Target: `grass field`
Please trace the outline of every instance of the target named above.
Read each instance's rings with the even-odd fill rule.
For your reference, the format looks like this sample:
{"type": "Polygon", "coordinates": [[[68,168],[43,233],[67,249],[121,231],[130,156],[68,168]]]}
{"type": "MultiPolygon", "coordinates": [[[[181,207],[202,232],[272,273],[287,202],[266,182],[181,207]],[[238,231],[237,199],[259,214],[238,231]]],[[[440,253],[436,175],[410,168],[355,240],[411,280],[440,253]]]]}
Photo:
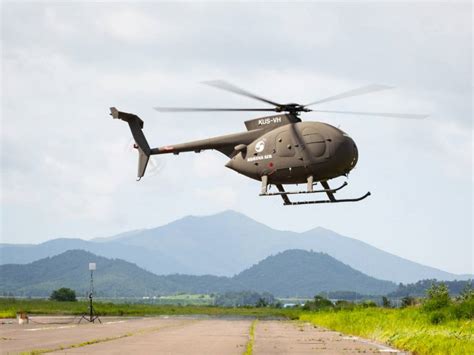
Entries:
{"type": "Polygon", "coordinates": [[[420,308],[411,307],[403,309],[361,308],[350,310],[341,310],[337,311],[331,310],[301,314],[300,319],[324,327],[346,333],[384,342],[397,348],[410,351],[416,354],[454,354],[458,355],[465,354],[474,354],[474,325],[472,319],[447,319],[438,324],[433,324],[431,313],[423,312],[420,308]]]}
{"type": "MultiPolygon", "coordinates": [[[[94,307],[97,313],[102,316],[143,316],[166,315],[194,315],[235,316],[270,317],[282,317],[290,319],[298,319],[300,311],[292,309],[285,309],[265,307],[261,308],[251,307],[243,307],[233,308],[209,306],[191,306],[169,305],[135,304],[122,303],[124,304],[95,302],[94,307]]],[[[73,302],[61,302],[46,300],[3,299],[0,299],[0,318],[12,318],[16,317],[17,312],[25,312],[30,315],[80,315],[88,311],[88,303],[83,301],[73,302]]]]}
{"type": "MultiPolygon", "coordinates": [[[[305,311],[301,308],[289,309],[266,307],[237,307],[239,308],[193,305],[167,305],[128,303],[94,302],[94,306],[100,316],[145,316],[170,315],[248,316],[257,318],[278,317],[307,321],[320,326],[345,333],[379,341],[403,350],[411,351],[415,354],[474,354],[474,324],[472,316],[472,302],[464,304],[469,306],[469,312],[460,317],[455,314],[461,308],[451,305],[436,311],[428,312],[421,307],[409,307],[401,309],[355,306],[349,309],[341,309],[329,308],[317,311],[305,311]]],[[[59,302],[46,300],[0,299],[0,318],[14,318],[17,313],[22,311],[32,315],[81,315],[87,311],[88,303],[84,301],[72,302],[59,302]]]]}

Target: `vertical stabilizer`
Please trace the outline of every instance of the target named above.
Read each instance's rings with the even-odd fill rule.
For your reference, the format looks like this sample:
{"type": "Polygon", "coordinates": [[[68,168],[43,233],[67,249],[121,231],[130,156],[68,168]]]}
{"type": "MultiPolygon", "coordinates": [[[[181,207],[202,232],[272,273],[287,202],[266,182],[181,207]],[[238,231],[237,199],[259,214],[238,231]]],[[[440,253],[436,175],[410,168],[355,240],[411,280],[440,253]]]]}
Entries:
{"type": "Polygon", "coordinates": [[[110,107],[111,115],[114,119],[120,119],[128,123],[134,139],[135,141],[135,146],[139,153],[137,178],[139,180],[144,176],[149,159],[151,151],[150,147],[142,131],[144,124],[143,120],[142,120],[136,115],[119,111],[114,107],[110,107]]]}

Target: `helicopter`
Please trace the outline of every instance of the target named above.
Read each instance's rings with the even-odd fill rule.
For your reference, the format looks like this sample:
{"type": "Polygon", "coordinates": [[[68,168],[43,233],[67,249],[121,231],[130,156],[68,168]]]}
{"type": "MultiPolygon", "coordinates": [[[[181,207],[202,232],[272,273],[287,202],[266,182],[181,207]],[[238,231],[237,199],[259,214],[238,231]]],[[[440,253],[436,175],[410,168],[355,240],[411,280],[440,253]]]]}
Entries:
{"type": "Polygon", "coordinates": [[[110,115],[115,119],[119,119],[128,123],[139,155],[137,182],[144,176],[150,156],[164,154],[179,154],[185,152],[200,152],[204,150],[216,150],[226,155],[230,159],[225,166],[243,175],[261,182],[261,190],[259,196],[281,196],[284,205],[318,204],[325,203],[358,202],[370,196],[370,192],[356,198],[336,199],[335,193],[348,185],[346,181],[336,189],[329,186],[328,180],[348,175],[358,162],[358,150],[354,141],[347,133],[329,124],[320,122],[303,122],[300,117],[301,113],[313,112],[421,119],[428,115],[412,114],[317,110],[307,107],[314,105],[393,88],[389,86],[373,84],[338,94],[303,105],[295,103],[282,104],[262,97],[222,80],[202,82],[212,87],[257,100],[272,106],[268,108],[225,108],[179,107],[153,107],[159,112],[274,112],[278,114],[251,119],[244,122],[247,131],[184,143],[151,148],[143,132],[144,122],[135,114],[119,111],[114,107],[110,107],[110,115]],[[299,201],[292,202],[289,196],[302,194],[325,194],[327,199],[299,201]],[[286,191],[283,185],[297,185],[306,183],[306,190],[296,191],[286,191]],[[278,192],[269,192],[270,185],[276,186],[278,192]],[[314,189],[319,181],[322,188],[314,189]]]}

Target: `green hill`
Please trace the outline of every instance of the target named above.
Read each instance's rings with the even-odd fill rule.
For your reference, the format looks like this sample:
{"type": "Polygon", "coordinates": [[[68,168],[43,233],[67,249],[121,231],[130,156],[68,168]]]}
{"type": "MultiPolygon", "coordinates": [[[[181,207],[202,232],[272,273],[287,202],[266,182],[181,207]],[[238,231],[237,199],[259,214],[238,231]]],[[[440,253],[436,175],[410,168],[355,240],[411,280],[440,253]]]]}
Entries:
{"type": "Polygon", "coordinates": [[[118,259],[107,259],[82,250],[71,250],[53,257],[49,257],[24,265],[9,264],[0,266],[0,292],[10,292],[16,295],[33,296],[49,296],[52,290],[61,287],[68,287],[74,289],[80,297],[88,293],[90,276],[88,269],[88,262],[97,262],[94,284],[98,295],[131,297],[132,296],[141,296],[148,293],[158,292],[160,288],[169,288],[173,286],[166,280],[161,280],[155,275],[138,267],[134,264],[118,259]]]}
{"type": "Polygon", "coordinates": [[[350,291],[368,294],[383,294],[396,290],[396,285],[390,282],[375,279],[351,268],[326,254],[299,250],[291,250],[269,257],[232,278],[220,276],[205,275],[201,276],[176,274],[163,276],[159,276],[142,269],[136,265],[119,259],[107,259],[82,250],[72,250],[53,257],[48,257],[25,265],[9,264],[0,266],[0,293],[21,296],[49,296],[52,290],[62,287],[75,289],[79,296],[88,294],[89,285],[88,262],[96,262],[97,268],[94,274],[94,283],[97,296],[109,297],[134,297],[175,294],[180,292],[191,293],[218,293],[247,290],[262,292],[266,291],[278,296],[300,296],[311,297],[322,291],[350,291]]]}
{"type": "Polygon", "coordinates": [[[269,257],[234,277],[234,280],[253,290],[261,292],[266,291],[279,296],[312,296],[321,292],[330,291],[351,291],[364,294],[381,295],[392,291],[397,287],[393,282],[379,280],[368,276],[335,259],[327,254],[301,250],[289,250],[269,257]]]}

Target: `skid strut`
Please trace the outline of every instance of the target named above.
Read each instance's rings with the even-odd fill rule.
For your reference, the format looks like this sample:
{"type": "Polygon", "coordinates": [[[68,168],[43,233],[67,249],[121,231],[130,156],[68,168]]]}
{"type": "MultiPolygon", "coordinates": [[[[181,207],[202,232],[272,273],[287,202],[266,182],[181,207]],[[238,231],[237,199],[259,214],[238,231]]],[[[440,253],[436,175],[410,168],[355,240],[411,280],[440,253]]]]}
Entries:
{"type": "Polygon", "coordinates": [[[335,193],[343,188],[349,184],[345,182],[340,186],[336,188],[330,188],[329,184],[325,181],[321,181],[321,185],[322,185],[324,189],[316,190],[313,189],[313,176],[309,177],[307,183],[307,191],[285,191],[283,185],[277,183],[276,185],[278,192],[271,193],[267,192],[268,180],[266,176],[262,178],[262,188],[260,196],[281,196],[284,202],[284,205],[294,205],[315,204],[330,203],[353,202],[361,201],[372,194],[369,192],[362,196],[357,198],[347,199],[336,199],[334,195],[335,193]],[[328,196],[328,200],[319,200],[303,201],[291,202],[288,195],[305,194],[312,194],[314,193],[324,193],[328,196]]]}

